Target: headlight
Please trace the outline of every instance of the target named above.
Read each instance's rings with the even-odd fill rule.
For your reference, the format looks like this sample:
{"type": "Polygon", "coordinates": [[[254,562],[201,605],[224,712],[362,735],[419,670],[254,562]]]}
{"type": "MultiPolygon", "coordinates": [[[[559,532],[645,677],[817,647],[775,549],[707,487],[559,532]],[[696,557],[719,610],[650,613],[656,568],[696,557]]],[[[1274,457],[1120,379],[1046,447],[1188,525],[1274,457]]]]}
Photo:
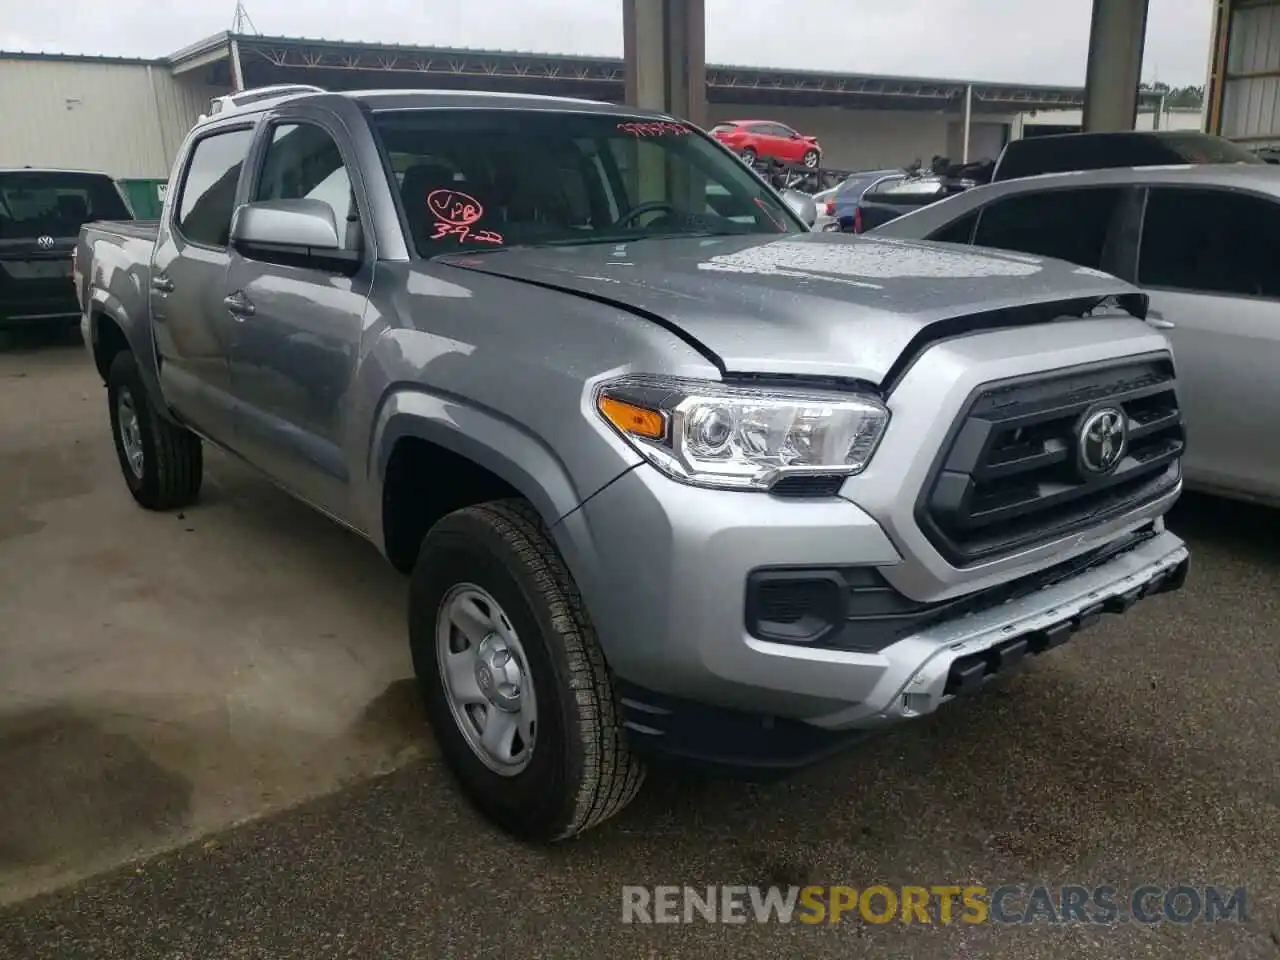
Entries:
{"type": "Polygon", "coordinates": [[[700,486],[764,491],[783,477],[795,475],[854,475],[868,465],[887,426],[890,414],[880,401],[867,395],[812,391],[792,391],[731,386],[715,382],[661,377],[629,376],[608,382],[598,389],[595,402],[600,415],[654,465],[675,479],[700,486]]]}

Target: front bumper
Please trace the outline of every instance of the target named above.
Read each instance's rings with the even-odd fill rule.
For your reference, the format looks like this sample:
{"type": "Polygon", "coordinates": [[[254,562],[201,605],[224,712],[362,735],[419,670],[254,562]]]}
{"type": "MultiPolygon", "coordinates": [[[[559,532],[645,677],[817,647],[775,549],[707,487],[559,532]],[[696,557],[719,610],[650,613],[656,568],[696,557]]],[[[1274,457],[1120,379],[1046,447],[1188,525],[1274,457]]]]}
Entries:
{"type": "MultiPolygon", "coordinates": [[[[556,526],[557,538],[586,599],[614,673],[624,681],[653,693],[763,716],[794,719],[825,730],[865,728],[930,712],[956,692],[976,685],[988,671],[973,666],[975,658],[1001,666],[1021,655],[1050,648],[1076,627],[1089,625],[1103,611],[1120,612],[1156,586],[1179,586],[1189,557],[1182,541],[1140,510],[1115,536],[1150,527],[1154,532],[1132,549],[1032,593],[923,628],[873,652],[760,640],[745,628],[746,587],[750,573],[764,567],[873,566],[888,572],[902,561],[882,529],[859,507],[845,499],[788,500],[750,493],[726,493],[674,483],[643,464],[615,481],[556,526]]],[[[1024,572],[1029,577],[1049,565],[1042,563],[1024,572]]]]}
{"type": "Polygon", "coordinates": [[[638,746],[734,766],[786,767],[832,751],[855,734],[932,712],[948,699],[976,688],[1028,656],[1054,648],[1105,613],[1122,613],[1140,598],[1182,586],[1190,556],[1181,540],[1141,512],[1115,535],[1151,529],[1137,545],[1041,589],[922,628],[873,653],[759,640],[747,632],[744,616],[748,574],[763,567],[858,565],[890,570],[902,560],[878,524],[856,505],[843,499],[789,501],[756,494],[706,490],[675,484],[644,464],[624,475],[556,526],[556,534],[583,591],[612,668],[621,681],[629,729],[638,746]]]}

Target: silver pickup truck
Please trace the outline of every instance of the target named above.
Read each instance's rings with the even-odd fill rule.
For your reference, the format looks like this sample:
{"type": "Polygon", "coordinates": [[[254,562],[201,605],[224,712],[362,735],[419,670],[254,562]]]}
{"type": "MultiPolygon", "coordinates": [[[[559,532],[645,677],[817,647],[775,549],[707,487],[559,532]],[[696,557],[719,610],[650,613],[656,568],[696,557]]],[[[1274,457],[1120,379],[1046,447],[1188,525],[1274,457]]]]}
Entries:
{"type": "Polygon", "coordinates": [[[525,839],[561,840],[607,819],[636,795],[648,760],[666,758],[738,772],[777,773],[829,754],[873,729],[927,713],[1069,639],[1082,627],[1184,582],[1189,552],[1161,519],[1179,495],[1183,428],[1167,340],[1143,321],[1145,296],[1100,272],[1029,256],[811,232],[812,202],[777,194],[708,135],[673,118],[590,101],[421,91],[282,95],[202,120],[180,148],[159,227],[98,223],[83,230],[74,267],[86,343],[105,384],[122,474],[137,503],[154,511],[192,504],[201,486],[203,443],[213,444],[370,541],[411,578],[408,630],[413,660],[441,752],[466,793],[494,822],[525,839]]]}

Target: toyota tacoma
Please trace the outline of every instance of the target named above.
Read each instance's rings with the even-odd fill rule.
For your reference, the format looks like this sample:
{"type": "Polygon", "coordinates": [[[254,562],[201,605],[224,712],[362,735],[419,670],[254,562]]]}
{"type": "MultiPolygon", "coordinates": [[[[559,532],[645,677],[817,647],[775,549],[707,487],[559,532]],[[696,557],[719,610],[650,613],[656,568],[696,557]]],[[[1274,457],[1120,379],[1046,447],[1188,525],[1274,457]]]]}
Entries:
{"type": "Polygon", "coordinates": [[[159,224],[90,224],[81,232],[75,274],[86,343],[104,383],[123,480],[144,509],[178,509],[198,499],[206,444],[222,449],[372,543],[411,579],[407,638],[434,734],[463,791],[496,823],[524,839],[563,840],[612,816],[638,792],[647,763],[661,757],[733,772],[778,773],[830,754],[872,730],[925,714],[1074,637],[1079,629],[1184,582],[1189,551],[1162,519],[1181,491],[1182,420],[1167,340],[1144,321],[1145,296],[1116,278],[1053,260],[990,251],[811,232],[812,200],[777,193],[708,134],[673,117],[587,101],[470,92],[291,92],[223,111],[196,124],[179,151],[159,224]]]}

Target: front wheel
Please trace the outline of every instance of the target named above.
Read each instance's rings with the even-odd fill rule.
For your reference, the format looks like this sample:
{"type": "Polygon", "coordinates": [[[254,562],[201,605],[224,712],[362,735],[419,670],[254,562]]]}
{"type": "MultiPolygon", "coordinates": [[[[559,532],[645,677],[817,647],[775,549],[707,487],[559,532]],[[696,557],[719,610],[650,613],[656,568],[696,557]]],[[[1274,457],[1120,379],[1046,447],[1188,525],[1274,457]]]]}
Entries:
{"type": "Polygon", "coordinates": [[[741,159],[749,166],[754,166],[758,159],[756,149],[748,147],[741,151],[741,159]]]}
{"type": "Polygon", "coordinates": [[[523,839],[546,842],[569,838],[613,816],[633,799],[644,780],[644,768],[627,747],[610,675],[594,629],[578,591],[538,515],[524,501],[496,501],[460,510],[440,520],[425,537],[412,578],[409,615],[411,651],[427,711],[444,759],[472,803],[501,828],[523,839]]]}
{"type": "Polygon", "coordinates": [[[203,466],[201,440],[194,434],[162,417],[151,403],[133,354],[126,350],[115,355],[108,373],[108,399],[113,436],[121,470],[135,502],[150,510],[165,510],[186,506],[197,500],[202,482],[203,466]]]}
{"type": "Polygon", "coordinates": [[[820,161],[820,154],[815,150],[807,150],[803,156],[802,162],[805,167],[811,169],[816,169],[820,161]]]}

